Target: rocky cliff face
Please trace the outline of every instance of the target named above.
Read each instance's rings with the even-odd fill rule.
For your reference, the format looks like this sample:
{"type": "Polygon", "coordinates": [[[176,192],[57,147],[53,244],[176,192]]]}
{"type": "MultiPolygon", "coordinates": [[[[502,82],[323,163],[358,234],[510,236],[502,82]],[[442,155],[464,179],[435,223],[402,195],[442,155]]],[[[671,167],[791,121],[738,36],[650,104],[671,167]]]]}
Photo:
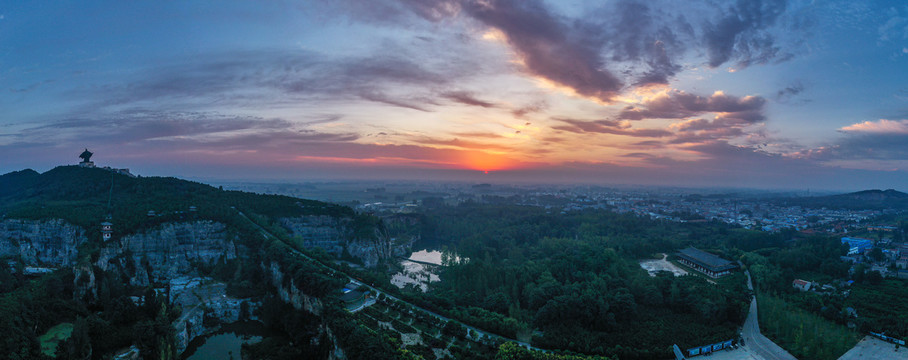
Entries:
{"type": "Polygon", "coordinates": [[[376,236],[376,238],[368,240],[361,240],[359,239],[347,242],[346,249],[350,255],[363,261],[364,265],[368,267],[372,267],[382,260],[408,255],[415,238],[399,239],[376,236]]]}
{"type": "Polygon", "coordinates": [[[415,239],[396,239],[376,231],[374,235],[367,239],[355,238],[351,220],[344,218],[335,218],[327,216],[304,216],[291,218],[281,218],[280,223],[292,236],[302,238],[302,244],[306,247],[320,247],[339,257],[345,249],[350,255],[362,261],[365,266],[372,267],[382,260],[389,259],[395,256],[402,256],[406,255],[415,239]]]}
{"type": "Polygon", "coordinates": [[[101,250],[99,258],[95,264],[101,269],[106,271],[115,268],[125,271],[133,285],[143,286],[152,281],[173,279],[192,272],[194,263],[200,262],[210,264],[221,258],[232,259],[236,257],[236,246],[233,239],[229,237],[224,224],[210,221],[197,221],[184,223],[167,223],[156,229],[140,234],[129,235],[109,241],[101,250]]]}
{"type": "Polygon", "coordinates": [[[333,254],[340,254],[347,240],[352,236],[352,232],[349,219],[340,219],[328,216],[300,216],[302,217],[285,218],[281,218],[280,222],[283,227],[288,230],[291,236],[298,237],[303,241],[302,245],[308,248],[316,247],[320,247],[333,254]]]}
{"type": "Polygon", "coordinates": [[[300,310],[304,310],[316,315],[320,315],[323,308],[321,301],[317,298],[306,295],[303,290],[298,287],[294,282],[292,278],[289,281],[289,285],[285,285],[283,280],[286,275],[277,263],[271,262],[265,269],[270,276],[272,281],[272,285],[277,289],[277,293],[281,300],[291,305],[296,309],[300,310]]]}
{"type": "Polygon", "coordinates": [[[84,229],[70,224],[60,219],[46,220],[29,220],[7,219],[0,222],[0,256],[9,256],[20,257],[27,266],[43,266],[54,267],[71,266],[76,262],[78,255],[77,247],[87,240],[84,229]]]}

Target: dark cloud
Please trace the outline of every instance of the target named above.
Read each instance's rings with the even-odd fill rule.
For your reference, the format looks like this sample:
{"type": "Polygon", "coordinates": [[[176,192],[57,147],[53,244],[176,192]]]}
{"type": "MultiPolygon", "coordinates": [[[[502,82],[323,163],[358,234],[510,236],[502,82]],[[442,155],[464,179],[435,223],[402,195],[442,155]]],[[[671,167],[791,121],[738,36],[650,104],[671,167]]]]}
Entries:
{"type": "MultiPolygon", "coordinates": [[[[608,102],[628,84],[639,86],[668,83],[682,68],[681,64],[690,52],[706,56],[708,65],[716,67],[732,60],[740,67],[788,60],[795,55],[773,36],[779,28],[808,26],[810,22],[793,15],[784,25],[781,19],[788,9],[786,0],[739,0],[732,5],[695,2],[681,5],[675,2],[620,0],[605,5],[578,18],[566,18],[548,8],[539,0],[401,0],[401,4],[420,17],[435,22],[462,14],[504,34],[508,44],[517,55],[526,72],[572,89],[578,94],[608,102]]],[[[377,9],[388,7],[384,1],[378,1],[377,9]]]]}
{"type": "Polygon", "coordinates": [[[203,57],[148,69],[132,77],[124,76],[124,82],[93,89],[77,89],[71,94],[75,97],[87,97],[92,100],[105,99],[85,105],[88,112],[107,107],[152,102],[167,103],[171,106],[223,103],[250,108],[258,108],[284,104],[297,104],[303,101],[330,99],[335,100],[362,99],[426,111],[428,105],[436,105],[433,101],[410,96],[402,99],[392,95],[394,89],[406,87],[424,88],[427,94],[431,88],[444,85],[467,74],[456,64],[431,69],[399,54],[376,54],[370,57],[336,59],[305,51],[240,51],[213,54],[203,57]]]}
{"type": "Polygon", "coordinates": [[[498,106],[493,103],[481,100],[476,97],[474,93],[465,91],[449,91],[441,94],[441,96],[445,98],[462,104],[481,107],[486,108],[493,108],[498,106]]]}
{"type": "Polygon", "coordinates": [[[421,17],[433,21],[439,21],[456,14],[460,11],[460,2],[456,0],[437,0],[433,1],[419,0],[398,0],[402,3],[409,7],[410,10],[421,17]]]}
{"type": "Polygon", "coordinates": [[[207,112],[162,112],[140,109],[135,109],[107,115],[100,115],[96,118],[88,119],[77,118],[65,120],[23,130],[18,135],[24,141],[47,139],[52,141],[75,142],[79,141],[92,143],[103,142],[114,144],[126,144],[148,140],[177,137],[188,137],[246,130],[259,131],[287,128],[291,123],[281,119],[267,119],[245,116],[230,116],[207,112]]]}
{"type": "Polygon", "coordinates": [[[571,36],[579,36],[583,33],[576,33],[560,18],[554,15],[538,0],[503,0],[499,1],[462,1],[462,10],[475,19],[502,32],[506,37],[508,43],[521,59],[527,72],[572,89],[581,95],[609,101],[616,95],[623,85],[621,80],[604,68],[597,46],[571,36]]]}
{"type": "Polygon", "coordinates": [[[729,125],[723,125],[719,123],[708,122],[707,124],[686,129],[680,131],[669,143],[674,144],[700,144],[719,140],[724,141],[733,138],[748,135],[739,124],[729,125]]]}
{"type": "Polygon", "coordinates": [[[747,66],[753,64],[764,64],[780,55],[781,49],[777,46],[774,38],[766,29],[773,26],[778,18],[786,11],[787,1],[783,0],[739,0],[734,4],[724,9],[724,16],[714,22],[706,22],[704,38],[708,57],[708,64],[712,67],[717,67],[734,58],[742,66],[747,66]]]}
{"type": "Polygon", "coordinates": [[[847,160],[896,160],[903,161],[908,159],[908,133],[860,132],[844,132],[842,137],[833,142],[817,148],[799,151],[796,156],[813,160],[822,161],[847,160]]]}
{"type": "Polygon", "coordinates": [[[664,137],[674,135],[669,131],[661,129],[631,129],[629,124],[620,121],[608,120],[587,121],[564,118],[553,118],[567,125],[552,126],[553,129],[577,133],[593,133],[610,134],[637,137],[664,137]]]}
{"type": "Polygon", "coordinates": [[[710,96],[706,97],[677,90],[673,90],[645,102],[638,107],[632,106],[625,108],[619,115],[619,119],[637,120],[657,118],[668,119],[681,119],[693,117],[708,113],[717,113],[718,118],[738,121],[744,123],[753,123],[765,120],[764,110],[766,102],[764,98],[757,96],[736,97],[717,92],[710,96]]]}
{"type": "Polygon", "coordinates": [[[423,136],[413,138],[412,141],[422,145],[427,145],[435,147],[441,146],[448,147],[455,147],[464,149],[477,150],[510,151],[515,151],[512,147],[497,144],[467,140],[457,138],[451,139],[440,139],[432,137],[427,137],[423,136]]]}
{"type": "MultiPolygon", "coordinates": [[[[633,1],[616,1],[612,7],[604,9],[601,14],[609,20],[596,26],[606,31],[603,35],[604,49],[609,55],[612,61],[621,62],[629,67],[626,71],[629,75],[636,78],[635,85],[655,84],[666,84],[681,68],[674,59],[686,50],[679,37],[686,35],[692,36],[692,29],[683,17],[672,17],[661,12],[659,8],[652,9],[649,2],[633,1]],[[634,71],[639,65],[644,65],[642,70],[634,71]]],[[[594,27],[588,31],[597,31],[594,27]]]]}
{"type": "Polygon", "coordinates": [[[790,85],[780,90],[776,93],[775,99],[780,102],[786,102],[797,95],[801,93],[806,89],[802,82],[796,81],[790,85]]]}
{"type": "Polygon", "coordinates": [[[337,114],[325,114],[327,115],[314,116],[314,119],[304,122],[304,124],[311,125],[316,125],[321,124],[332,123],[337,121],[343,118],[343,115],[337,114]]]}
{"type": "Polygon", "coordinates": [[[529,114],[536,113],[544,111],[549,108],[549,104],[545,101],[538,101],[512,110],[512,114],[518,118],[522,118],[529,114]]]}
{"type": "Polygon", "coordinates": [[[470,138],[499,139],[504,137],[494,133],[480,132],[458,132],[453,135],[470,138]]]}
{"type": "Polygon", "coordinates": [[[417,99],[404,99],[393,97],[381,92],[370,90],[365,90],[360,92],[359,96],[363,99],[376,102],[382,103],[393,106],[425,112],[433,112],[425,106],[426,102],[431,102],[425,98],[417,99]]]}

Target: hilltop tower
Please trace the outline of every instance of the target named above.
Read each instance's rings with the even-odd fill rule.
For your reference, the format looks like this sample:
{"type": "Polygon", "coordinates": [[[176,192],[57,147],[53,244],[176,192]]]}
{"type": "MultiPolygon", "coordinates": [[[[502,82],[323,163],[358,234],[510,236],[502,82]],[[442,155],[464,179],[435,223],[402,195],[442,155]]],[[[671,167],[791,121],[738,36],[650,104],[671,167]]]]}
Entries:
{"type": "Polygon", "coordinates": [[[88,151],[87,147],[79,156],[82,160],[79,164],[80,167],[88,167],[92,168],[96,166],[95,165],[90,159],[93,154],[92,152],[88,151]]]}
{"type": "Polygon", "coordinates": [[[105,242],[112,239],[112,230],[111,215],[108,215],[105,220],[105,221],[101,223],[101,228],[102,238],[105,242]]]}

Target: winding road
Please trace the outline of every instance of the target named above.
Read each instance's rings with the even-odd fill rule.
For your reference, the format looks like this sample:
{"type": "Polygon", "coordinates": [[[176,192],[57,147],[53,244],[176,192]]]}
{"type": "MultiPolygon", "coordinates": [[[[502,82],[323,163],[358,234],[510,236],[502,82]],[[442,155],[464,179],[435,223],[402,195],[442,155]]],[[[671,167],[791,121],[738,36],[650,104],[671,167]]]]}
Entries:
{"type": "MultiPolygon", "coordinates": [[[[749,313],[742,330],[742,338],[744,339],[745,345],[755,353],[767,360],[796,360],[796,358],[782,348],[760,333],[758,321],[758,312],[756,299],[754,295],[751,302],[749,313]]],[[[748,270],[746,272],[748,289],[753,290],[752,280],[748,270]]]]}

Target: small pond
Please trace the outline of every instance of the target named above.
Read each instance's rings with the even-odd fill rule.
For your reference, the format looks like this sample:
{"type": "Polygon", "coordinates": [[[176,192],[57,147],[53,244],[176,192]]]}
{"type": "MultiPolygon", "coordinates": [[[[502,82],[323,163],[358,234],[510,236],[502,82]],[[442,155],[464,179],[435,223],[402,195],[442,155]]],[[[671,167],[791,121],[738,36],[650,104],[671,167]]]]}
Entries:
{"type": "Polygon", "coordinates": [[[181,358],[188,360],[227,359],[241,360],[241,348],[243,344],[249,344],[256,343],[262,340],[265,333],[263,323],[252,321],[234,323],[225,325],[222,330],[216,333],[196,338],[191,341],[188,347],[184,352],[181,358]]]}

